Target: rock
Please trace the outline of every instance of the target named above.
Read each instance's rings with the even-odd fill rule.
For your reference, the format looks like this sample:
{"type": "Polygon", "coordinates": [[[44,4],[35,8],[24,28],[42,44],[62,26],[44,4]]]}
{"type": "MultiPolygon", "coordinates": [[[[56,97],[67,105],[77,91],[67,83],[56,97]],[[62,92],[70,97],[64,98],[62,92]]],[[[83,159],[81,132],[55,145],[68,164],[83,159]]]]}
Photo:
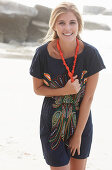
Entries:
{"type": "Polygon", "coordinates": [[[48,25],[50,16],[52,9],[44,6],[38,5],[35,6],[35,7],[38,11],[38,15],[32,19],[28,28],[28,36],[26,40],[27,41],[41,41],[41,39],[45,36],[47,32],[49,27],[48,25]]]}
{"type": "Polygon", "coordinates": [[[102,14],[103,11],[104,13],[105,9],[104,7],[96,6],[84,6],[83,9],[83,14],[85,15],[92,14],[90,15],[95,15],[102,14]]]}
{"type": "Polygon", "coordinates": [[[35,8],[22,5],[23,4],[19,4],[15,2],[11,2],[10,0],[4,0],[6,1],[0,0],[0,13],[7,14],[11,15],[9,14],[23,15],[27,16],[32,17],[36,16],[38,12],[35,8]]]}
{"type": "Polygon", "coordinates": [[[112,9],[106,9],[101,13],[104,15],[112,15],[112,9]]]}
{"type": "Polygon", "coordinates": [[[43,22],[33,20],[29,27],[28,28],[28,36],[26,40],[26,41],[30,42],[28,41],[35,41],[35,42],[39,41],[40,42],[42,38],[46,35],[48,28],[48,24],[47,24],[43,22]]]}
{"type": "Polygon", "coordinates": [[[0,42],[4,42],[4,35],[2,31],[0,31],[0,42]]]}
{"type": "Polygon", "coordinates": [[[103,24],[94,22],[86,21],[84,23],[84,29],[93,30],[105,30],[110,31],[111,29],[108,25],[101,23],[103,24]]]}
{"type": "Polygon", "coordinates": [[[27,36],[27,28],[29,24],[29,20],[30,21],[28,17],[24,16],[20,16],[14,15],[16,16],[10,15],[11,16],[7,15],[0,15],[0,29],[3,33],[4,31],[4,42],[7,43],[11,40],[13,40],[21,42],[25,41],[27,36]]]}
{"type": "Polygon", "coordinates": [[[18,4],[14,2],[6,1],[0,1],[0,31],[3,32],[4,36],[4,42],[8,43],[11,40],[22,42],[26,40],[27,38],[27,29],[31,20],[31,18],[37,15],[37,10],[35,8],[29,7],[19,4],[18,4]]]}
{"type": "Polygon", "coordinates": [[[112,26],[110,22],[110,15],[109,17],[102,15],[83,15],[84,25],[84,29],[94,30],[98,30],[96,29],[101,30],[105,30],[110,31],[112,28],[112,26]]]}
{"type": "Polygon", "coordinates": [[[44,22],[48,24],[49,22],[49,20],[52,9],[44,6],[38,5],[36,5],[35,8],[37,9],[38,13],[38,14],[34,19],[39,21],[44,22]]]}

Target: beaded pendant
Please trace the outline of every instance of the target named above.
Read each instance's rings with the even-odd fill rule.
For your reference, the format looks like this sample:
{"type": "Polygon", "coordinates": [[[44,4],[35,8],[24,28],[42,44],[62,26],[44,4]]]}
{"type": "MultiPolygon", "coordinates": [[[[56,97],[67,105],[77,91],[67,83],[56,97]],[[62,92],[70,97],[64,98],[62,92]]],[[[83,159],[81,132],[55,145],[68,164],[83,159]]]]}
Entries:
{"type": "Polygon", "coordinates": [[[63,55],[63,54],[60,47],[59,43],[59,39],[57,39],[57,48],[61,56],[63,63],[65,66],[68,72],[68,76],[71,78],[71,82],[73,82],[74,81],[73,76],[76,64],[77,56],[77,55],[79,48],[79,41],[76,37],[76,41],[77,43],[74,57],[74,62],[72,70],[72,72],[70,72],[70,70],[66,63],[64,58],[63,55]]]}

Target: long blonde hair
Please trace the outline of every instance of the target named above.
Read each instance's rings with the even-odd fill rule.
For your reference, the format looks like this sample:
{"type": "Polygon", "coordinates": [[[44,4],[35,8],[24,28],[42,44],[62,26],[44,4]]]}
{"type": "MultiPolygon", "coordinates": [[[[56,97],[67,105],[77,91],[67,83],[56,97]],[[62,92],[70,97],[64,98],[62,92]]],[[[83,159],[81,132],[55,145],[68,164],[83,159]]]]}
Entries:
{"type": "Polygon", "coordinates": [[[78,31],[77,38],[80,39],[80,35],[79,34],[82,30],[83,26],[83,22],[80,14],[76,6],[74,6],[76,5],[70,2],[63,2],[61,3],[53,10],[52,10],[49,22],[49,29],[45,37],[44,38],[44,42],[49,41],[51,41],[58,38],[58,36],[56,32],[57,31],[53,31],[55,30],[53,29],[56,22],[57,17],[62,14],[67,12],[71,12],[76,16],[78,23],[78,31]]]}

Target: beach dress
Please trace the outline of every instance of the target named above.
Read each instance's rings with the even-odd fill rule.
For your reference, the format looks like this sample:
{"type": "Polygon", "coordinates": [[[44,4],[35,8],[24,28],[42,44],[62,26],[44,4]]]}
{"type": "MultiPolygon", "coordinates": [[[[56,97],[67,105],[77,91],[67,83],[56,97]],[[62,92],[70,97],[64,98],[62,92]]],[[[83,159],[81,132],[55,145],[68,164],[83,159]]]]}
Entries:
{"type": "MultiPolygon", "coordinates": [[[[106,68],[103,61],[101,56],[98,51],[95,47],[83,41],[84,45],[84,49],[81,53],[77,55],[77,60],[74,75],[78,75],[79,82],[81,86],[80,90],[77,94],[61,96],[44,97],[43,103],[41,108],[40,121],[40,138],[42,146],[43,155],[45,160],[48,165],[58,167],[63,166],[68,164],[71,157],[78,159],[84,159],[89,156],[92,142],[93,131],[93,127],[91,109],[90,111],[88,119],[81,137],[80,155],[79,156],[76,149],[74,156],[71,155],[69,145],[69,141],[73,134],[77,125],[79,115],[80,105],[83,99],[85,92],[86,84],[89,76],[91,76],[105,68],[106,68]]],[[[48,43],[46,43],[37,48],[30,67],[30,73],[32,76],[43,80],[45,86],[56,89],[57,88],[63,88],[69,79],[67,71],[63,64],[62,59],[56,59],[49,55],[47,48],[48,43]]],[[[73,66],[74,56],[69,57],[65,59],[65,60],[71,71],[73,66]]]]}

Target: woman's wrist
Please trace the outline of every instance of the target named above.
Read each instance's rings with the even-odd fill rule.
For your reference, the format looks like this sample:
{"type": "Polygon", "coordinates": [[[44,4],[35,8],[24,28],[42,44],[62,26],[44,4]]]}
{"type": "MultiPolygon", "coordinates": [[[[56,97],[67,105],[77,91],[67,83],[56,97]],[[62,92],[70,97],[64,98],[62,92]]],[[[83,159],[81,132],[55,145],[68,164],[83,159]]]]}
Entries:
{"type": "Polygon", "coordinates": [[[65,86],[61,88],[63,88],[63,95],[69,95],[68,91],[65,86]]]}
{"type": "Polygon", "coordinates": [[[82,132],[77,130],[77,128],[74,133],[74,136],[81,137],[82,136],[82,132]]]}

